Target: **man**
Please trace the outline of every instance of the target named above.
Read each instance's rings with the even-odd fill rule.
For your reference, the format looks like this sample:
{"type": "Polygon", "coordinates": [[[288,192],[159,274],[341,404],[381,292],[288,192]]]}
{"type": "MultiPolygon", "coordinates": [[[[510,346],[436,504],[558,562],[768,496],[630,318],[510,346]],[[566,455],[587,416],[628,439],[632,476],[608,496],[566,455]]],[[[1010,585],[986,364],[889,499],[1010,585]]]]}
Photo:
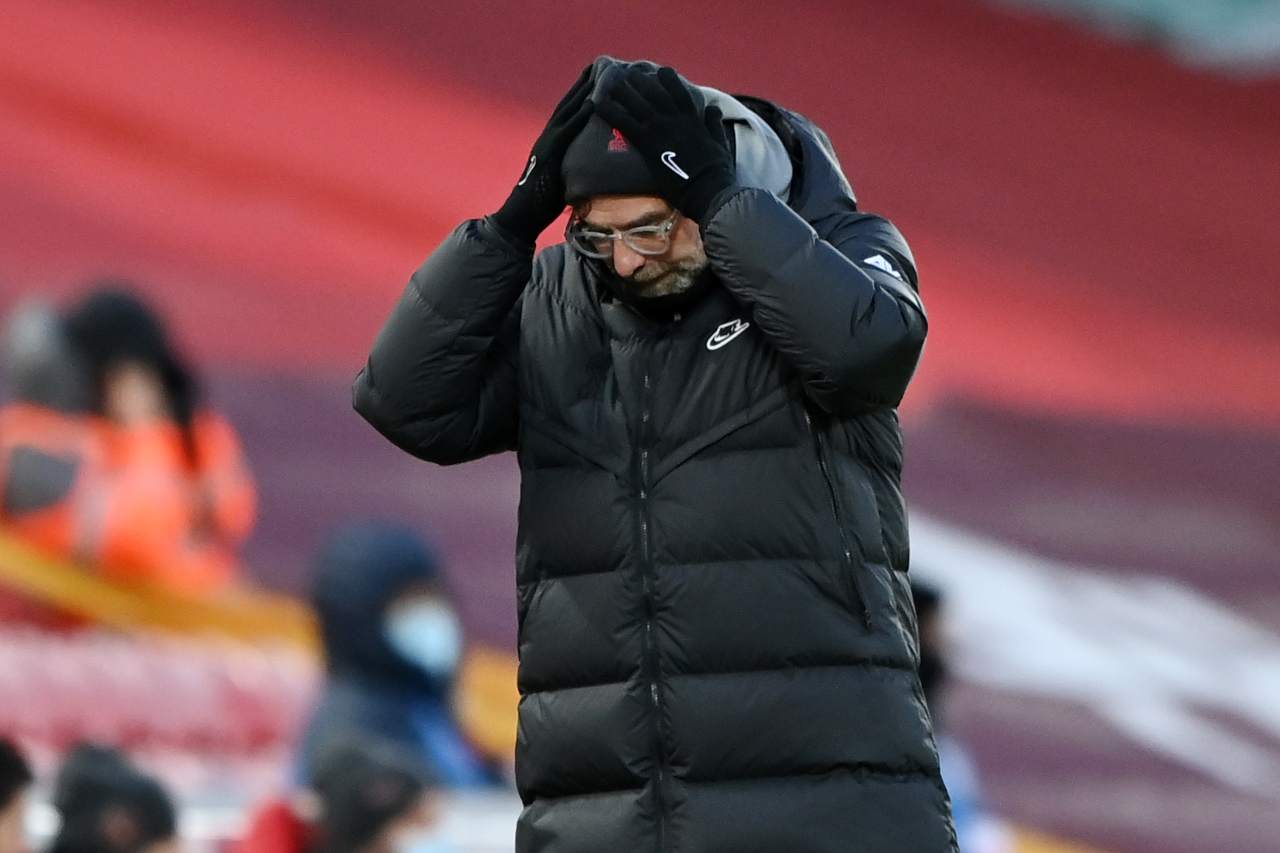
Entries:
{"type": "Polygon", "coordinates": [[[26,842],[26,819],[29,790],[34,780],[30,767],[15,745],[0,737],[0,853],[30,853],[31,849],[26,842]]]}
{"type": "Polygon", "coordinates": [[[764,853],[935,853],[956,847],[916,668],[917,648],[909,588],[897,407],[918,360],[926,330],[910,251],[892,224],[860,212],[824,133],[803,117],[766,102],[691,86],[671,69],[605,58],[587,70],[554,111],[510,197],[494,215],[462,224],[415,274],[355,383],[355,407],[389,439],[416,456],[446,465],[516,448],[522,473],[517,571],[522,693],[516,779],[525,805],[515,843],[521,853],[641,851],[764,853]],[[566,241],[533,258],[534,240],[567,203],[573,206],[566,241]]]}

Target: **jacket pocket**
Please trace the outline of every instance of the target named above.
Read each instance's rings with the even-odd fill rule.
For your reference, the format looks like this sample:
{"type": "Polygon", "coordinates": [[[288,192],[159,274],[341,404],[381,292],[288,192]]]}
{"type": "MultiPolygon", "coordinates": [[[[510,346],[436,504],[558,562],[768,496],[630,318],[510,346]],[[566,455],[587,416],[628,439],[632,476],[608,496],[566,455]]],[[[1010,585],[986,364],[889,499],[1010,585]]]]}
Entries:
{"type": "Polygon", "coordinates": [[[856,488],[861,501],[860,510],[857,514],[857,532],[862,556],[866,562],[881,564],[887,567],[892,567],[885,538],[878,497],[874,487],[867,477],[859,475],[856,479],[856,488]]]}
{"type": "MultiPolygon", "coordinates": [[[[848,591],[854,612],[858,614],[864,627],[868,630],[872,628],[871,614],[863,584],[862,566],[855,560],[849,532],[845,525],[845,513],[831,466],[826,440],[807,407],[804,411],[804,418],[812,439],[815,453],[827,496],[832,521],[839,535],[842,551],[843,577],[847,579],[848,591]]],[[[866,547],[859,543],[860,550],[866,547]]]]}

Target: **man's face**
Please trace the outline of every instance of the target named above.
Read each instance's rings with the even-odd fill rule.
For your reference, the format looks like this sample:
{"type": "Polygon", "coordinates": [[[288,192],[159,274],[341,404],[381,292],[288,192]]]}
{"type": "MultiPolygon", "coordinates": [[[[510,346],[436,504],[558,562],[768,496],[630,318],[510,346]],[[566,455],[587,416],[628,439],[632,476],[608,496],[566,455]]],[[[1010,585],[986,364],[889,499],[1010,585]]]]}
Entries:
{"type": "MultiPolygon", "coordinates": [[[[707,266],[707,260],[697,223],[678,215],[666,252],[656,256],[639,254],[619,239],[612,242],[613,255],[605,261],[636,295],[645,298],[679,293],[688,289],[707,266]]],[[[664,199],[652,196],[597,196],[576,208],[574,214],[583,226],[594,231],[623,231],[635,227],[661,224],[670,218],[674,211],[664,199]]]]}
{"type": "Polygon", "coordinates": [[[27,791],[19,791],[0,811],[0,853],[28,853],[32,849],[26,844],[25,825],[27,802],[27,791]]]}

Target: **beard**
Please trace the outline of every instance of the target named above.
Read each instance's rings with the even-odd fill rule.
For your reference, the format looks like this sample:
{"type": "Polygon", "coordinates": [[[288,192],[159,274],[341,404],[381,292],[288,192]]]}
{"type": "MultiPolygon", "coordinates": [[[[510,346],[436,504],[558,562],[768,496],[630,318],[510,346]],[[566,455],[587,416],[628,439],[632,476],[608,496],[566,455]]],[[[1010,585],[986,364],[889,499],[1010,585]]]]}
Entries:
{"type": "Polygon", "coordinates": [[[689,291],[709,265],[704,252],[699,252],[695,255],[677,262],[647,263],[628,278],[622,278],[623,285],[636,296],[643,299],[674,295],[689,291]]]}

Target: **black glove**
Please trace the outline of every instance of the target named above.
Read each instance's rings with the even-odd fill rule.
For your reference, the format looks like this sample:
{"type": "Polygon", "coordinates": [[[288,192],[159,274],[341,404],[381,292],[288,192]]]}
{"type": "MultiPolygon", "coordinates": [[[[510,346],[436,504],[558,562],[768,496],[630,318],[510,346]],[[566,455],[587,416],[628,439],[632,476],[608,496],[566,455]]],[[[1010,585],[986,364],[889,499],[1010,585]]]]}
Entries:
{"type": "Polygon", "coordinates": [[[712,202],[719,193],[736,185],[734,161],[724,128],[720,108],[712,106],[701,112],[688,88],[671,67],[662,67],[654,74],[639,67],[633,67],[611,84],[595,104],[596,113],[620,131],[646,159],[661,195],[686,216],[702,224],[712,202]]]}
{"type": "Polygon", "coordinates": [[[588,99],[594,83],[592,79],[593,67],[588,65],[554,110],[548,123],[534,144],[524,171],[501,208],[491,218],[511,234],[531,243],[559,216],[566,206],[561,171],[561,160],[566,149],[586,123],[591,113],[592,105],[588,99]]]}

